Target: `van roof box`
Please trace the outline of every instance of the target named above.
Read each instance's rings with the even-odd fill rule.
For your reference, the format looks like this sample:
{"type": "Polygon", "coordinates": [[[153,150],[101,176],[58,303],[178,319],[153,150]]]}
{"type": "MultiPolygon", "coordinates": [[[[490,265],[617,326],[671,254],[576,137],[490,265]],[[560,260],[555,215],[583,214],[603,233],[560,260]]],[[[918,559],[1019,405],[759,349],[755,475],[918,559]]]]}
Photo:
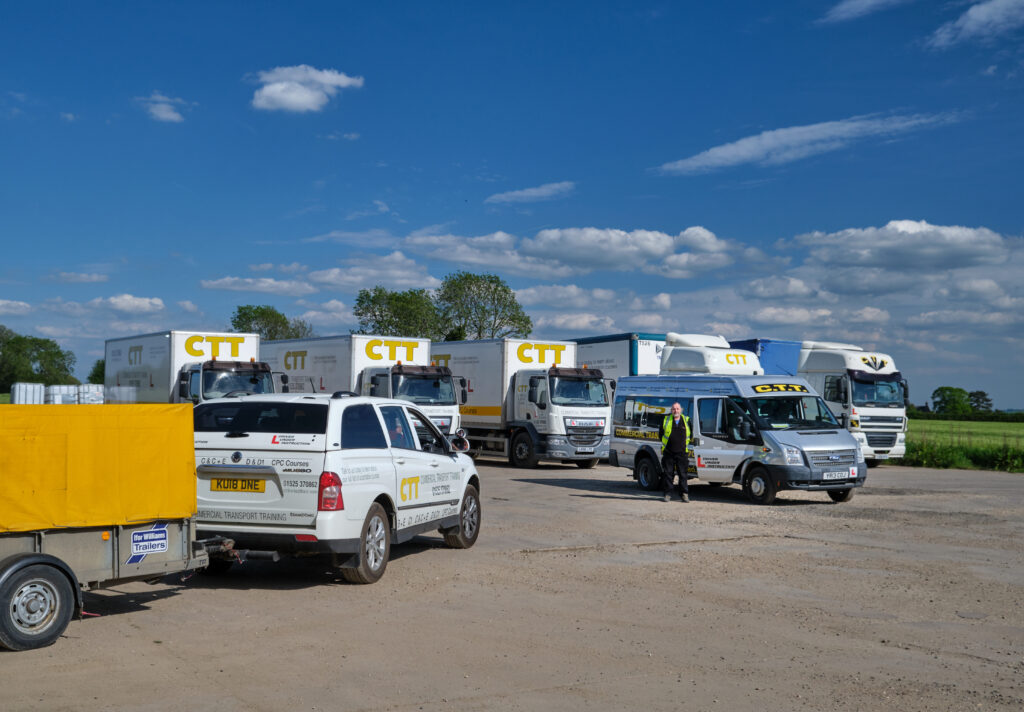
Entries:
{"type": "Polygon", "coordinates": [[[832,342],[810,341],[803,341],[801,345],[801,349],[816,350],[823,350],[827,349],[834,350],[840,350],[863,351],[863,348],[855,345],[832,342]]]}

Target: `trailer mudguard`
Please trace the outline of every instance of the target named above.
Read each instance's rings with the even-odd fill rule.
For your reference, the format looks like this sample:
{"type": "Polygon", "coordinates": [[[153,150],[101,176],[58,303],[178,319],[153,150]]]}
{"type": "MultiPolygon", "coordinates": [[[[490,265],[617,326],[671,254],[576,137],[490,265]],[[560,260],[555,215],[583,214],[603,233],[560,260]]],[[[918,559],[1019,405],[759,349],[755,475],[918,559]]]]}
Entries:
{"type": "Polygon", "coordinates": [[[65,562],[58,558],[48,554],[27,552],[11,555],[0,562],[0,587],[4,584],[9,578],[22,569],[35,565],[46,565],[57,569],[68,579],[75,597],[75,606],[74,615],[80,618],[84,604],[82,591],[75,573],[65,562]]]}

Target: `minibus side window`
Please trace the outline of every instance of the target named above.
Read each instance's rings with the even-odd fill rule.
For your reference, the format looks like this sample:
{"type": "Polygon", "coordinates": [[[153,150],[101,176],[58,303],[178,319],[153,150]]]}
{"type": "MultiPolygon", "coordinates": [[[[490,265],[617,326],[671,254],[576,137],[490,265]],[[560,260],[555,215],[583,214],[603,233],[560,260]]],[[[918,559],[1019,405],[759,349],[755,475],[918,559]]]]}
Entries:
{"type": "Polygon", "coordinates": [[[698,400],[698,407],[700,428],[701,434],[713,437],[722,437],[721,420],[721,409],[722,399],[716,398],[703,398],[698,400]]]}

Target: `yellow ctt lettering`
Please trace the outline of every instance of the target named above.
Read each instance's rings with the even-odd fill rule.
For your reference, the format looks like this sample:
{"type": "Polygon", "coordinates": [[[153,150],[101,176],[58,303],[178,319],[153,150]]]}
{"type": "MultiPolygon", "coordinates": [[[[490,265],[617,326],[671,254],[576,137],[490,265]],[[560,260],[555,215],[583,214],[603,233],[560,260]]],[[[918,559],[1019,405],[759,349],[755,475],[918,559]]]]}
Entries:
{"type": "Polygon", "coordinates": [[[532,349],[532,344],[526,343],[522,343],[517,349],[517,356],[520,362],[525,363],[533,363],[533,359],[527,355],[527,352],[532,349]]]}
{"type": "Polygon", "coordinates": [[[432,360],[436,362],[438,366],[448,367],[451,358],[451,354],[439,354],[433,356],[432,360]]]}
{"type": "Polygon", "coordinates": [[[402,478],[400,485],[400,497],[403,502],[409,500],[418,498],[418,491],[419,477],[411,477],[409,478],[402,478]]]}
{"type": "Polygon", "coordinates": [[[284,368],[288,370],[304,369],[307,351],[292,351],[290,352],[286,352],[283,360],[284,368]]]}
{"type": "Polygon", "coordinates": [[[201,344],[204,340],[202,336],[195,335],[186,339],[185,344],[185,349],[188,354],[192,356],[201,357],[206,354],[200,349],[195,344],[201,344]]]}
{"type": "Polygon", "coordinates": [[[730,353],[726,355],[726,359],[727,363],[734,365],[746,365],[746,355],[739,353],[730,353]]]}

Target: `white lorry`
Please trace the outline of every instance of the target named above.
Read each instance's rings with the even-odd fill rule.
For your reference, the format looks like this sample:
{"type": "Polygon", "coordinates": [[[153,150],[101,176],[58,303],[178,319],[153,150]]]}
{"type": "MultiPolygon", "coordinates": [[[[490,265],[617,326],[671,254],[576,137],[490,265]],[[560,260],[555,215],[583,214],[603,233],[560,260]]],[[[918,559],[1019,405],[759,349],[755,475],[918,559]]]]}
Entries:
{"type": "Polygon", "coordinates": [[[540,341],[505,338],[476,341],[432,343],[431,359],[467,378],[467,399],[461,410],[463,424],[476,454],[495,454],[508,457],[513,466],[533,468],[540,460],[574,462],[581,468],[595,467],[599,459],[608,457],[610,426],[610,401],[602,371],[595,369],[577,368],[576,343],[563,341],[540,341]]]}
{"type": "Polygon", "coordinates": [[[261,347],[261,357],[275,372],[281,371],[289,376],[289,392],[331,393],[346,391],[367,396],[388,397],[410,401],[423,411],[447,436],[460,428],[459,404],[465,400],[463,381],[454,377],[447,367],[432,364],[430,358],[430,339],[356,334],[264,342],[261,347]]]}
{"type": "Polygon", "coordinates": [[[232,394],[247,393],[264,394],[274,392],[273,376],[268,365],[259,361],[259,334],[185,331],[172,330],[107,340],[105,346],[105,375],[104,384],[108,402],[166,403],[185,402],[195,403],[232,394]]]}
{"type": "Polygon", "coordinates": [[[659,372],[661,360],[666,338],[666,334],[648,333],[623,333],[574,339],[577,345],[577,362],[592,368],[600,369],[606,378],[617,380],[626,376],[655,374],[659,372]]]}

